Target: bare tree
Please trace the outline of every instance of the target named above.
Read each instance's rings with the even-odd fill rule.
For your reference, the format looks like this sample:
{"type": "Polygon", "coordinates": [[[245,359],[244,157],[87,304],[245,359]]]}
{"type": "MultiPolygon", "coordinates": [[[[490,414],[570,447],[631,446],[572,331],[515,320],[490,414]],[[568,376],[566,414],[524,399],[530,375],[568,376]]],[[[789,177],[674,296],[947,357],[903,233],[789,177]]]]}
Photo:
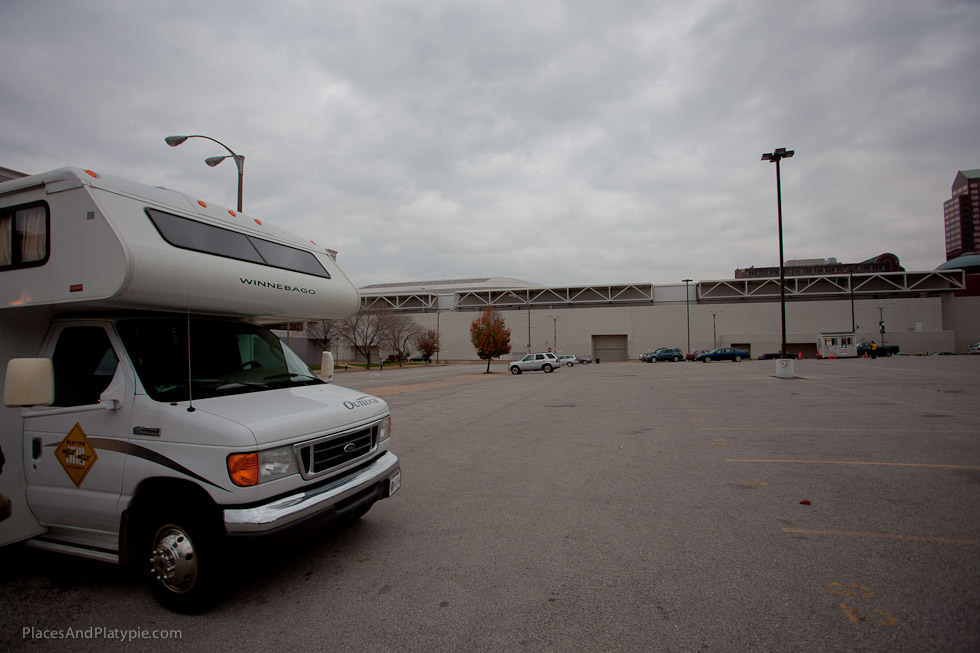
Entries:
{"type": "Polygon", "coordinates": [[[421,330],[421,326],[405,314],[391,313],[388,318],[383,340],[385,345],[392,350],[398,361],[400,368],[404,360],[411,354],[411,345],[417,335],[421,330]]]}
{"type": "Polygon", "coordinates": [[[367,369],[371,367],[372,350],[383,345],[388,328],[388,322],[392,314],[386,307],[359,311],[354,315],[337,323],[340,336],[346,341],[359,353],[367,360],[367,369]]]}
{"type": "Polygon", "coordinates": [[[339,322],[332,320],[324,320],[322,321],[307,322],[305,328],[304,333],[310,342],[321,351],[330,351],[334,339],[340,336],[339,322]]]}

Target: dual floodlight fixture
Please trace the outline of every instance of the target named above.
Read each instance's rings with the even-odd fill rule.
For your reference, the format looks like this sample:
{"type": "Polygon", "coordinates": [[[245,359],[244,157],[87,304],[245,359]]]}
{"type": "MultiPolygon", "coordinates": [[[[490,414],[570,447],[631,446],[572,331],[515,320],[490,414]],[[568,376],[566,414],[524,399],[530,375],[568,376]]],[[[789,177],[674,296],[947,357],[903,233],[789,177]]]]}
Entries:
{"type": "Polygon", "coordinates": [[[788,150],[785,148],[777,148],[771,153],[766,153],[762,154],[761,160],[767,161],[776,162],[784,158],[790,158],[794,156],[795,152],[792,150],[788,150]]]}

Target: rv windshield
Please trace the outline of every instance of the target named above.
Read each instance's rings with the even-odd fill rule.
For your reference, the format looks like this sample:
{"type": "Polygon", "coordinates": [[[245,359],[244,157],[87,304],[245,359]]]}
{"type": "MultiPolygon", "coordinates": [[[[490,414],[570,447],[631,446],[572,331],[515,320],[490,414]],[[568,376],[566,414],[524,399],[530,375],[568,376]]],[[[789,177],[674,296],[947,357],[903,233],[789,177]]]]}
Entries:
{"type": "Polygon", "coordinates": [[[266,328],[252,324],[216,319],[148,318],[121,320],[116,327],[144,388],[154,400],[170,402],[201,399],[289,387],[322,383],[297,356],[266,328]],[[190,341],[190,356],[188,356],[188,337],[190,341]]]}

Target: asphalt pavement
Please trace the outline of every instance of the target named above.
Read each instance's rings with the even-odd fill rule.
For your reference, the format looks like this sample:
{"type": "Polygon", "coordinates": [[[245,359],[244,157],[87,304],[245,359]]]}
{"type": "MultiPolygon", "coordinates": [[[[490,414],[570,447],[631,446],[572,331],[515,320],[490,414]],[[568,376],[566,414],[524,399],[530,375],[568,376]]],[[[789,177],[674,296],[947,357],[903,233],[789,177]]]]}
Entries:
{"type": "Polygon", "coordinates": [[[0,648],[42,650],[128,648],[214,651],[231,648],[346,651],[977,651],[980,640],[980,356],[794,361],[794,379],[776,379],[776,361],[693,363],[607,363],[511,376],[502,363],[449,365],[337,374],[335,382],[381,396],[391,405],[394,449],[402,460],[402,489],[354,525],[248,563],[231,595],[207,614],[190,617],[167,613],[123,569],[16,547],[0,551],[0,648]],[[177,630],[180,639],[43,639],[25,631],[71,627],[155,632],[177,630]]]}

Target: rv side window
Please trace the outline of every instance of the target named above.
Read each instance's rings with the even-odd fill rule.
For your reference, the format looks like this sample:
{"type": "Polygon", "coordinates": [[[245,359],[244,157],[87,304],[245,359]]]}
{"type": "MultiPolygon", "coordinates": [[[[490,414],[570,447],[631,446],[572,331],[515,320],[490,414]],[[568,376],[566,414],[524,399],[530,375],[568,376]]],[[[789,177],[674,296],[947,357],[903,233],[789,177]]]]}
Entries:
{"type": "Polygon", "coordinates": [[[42,265],[48,260],[49,244],[49,213],[47,204],[42,202],[0,210],[0,270],[21,268],[42,265]]]}
{"type": "Polygon", "coordinates": [[[282,245],[251,236],[248,236],[249,241],[253,244],[267,265],[274,267],[286,269],[321,277],[330,278],[330,276],[315,257],[309,252],[282,245]]]}
{"type": "Polygon", "coordinates": [[[312,253],[212,225],[153,209],[146,209],[147,214],[163,238],[175,247],[259,264],[326,278],[331,277],[312,253]]]}
{"type": "Polygon", "coordinates": [[[97,404],[102,393],[108,386],[114,376],[118,361],[105,330],[100,327],[68,327],[61,332],[52,358],[55,377],[55,395],[54,406],[64,407],[97,404]]]}

